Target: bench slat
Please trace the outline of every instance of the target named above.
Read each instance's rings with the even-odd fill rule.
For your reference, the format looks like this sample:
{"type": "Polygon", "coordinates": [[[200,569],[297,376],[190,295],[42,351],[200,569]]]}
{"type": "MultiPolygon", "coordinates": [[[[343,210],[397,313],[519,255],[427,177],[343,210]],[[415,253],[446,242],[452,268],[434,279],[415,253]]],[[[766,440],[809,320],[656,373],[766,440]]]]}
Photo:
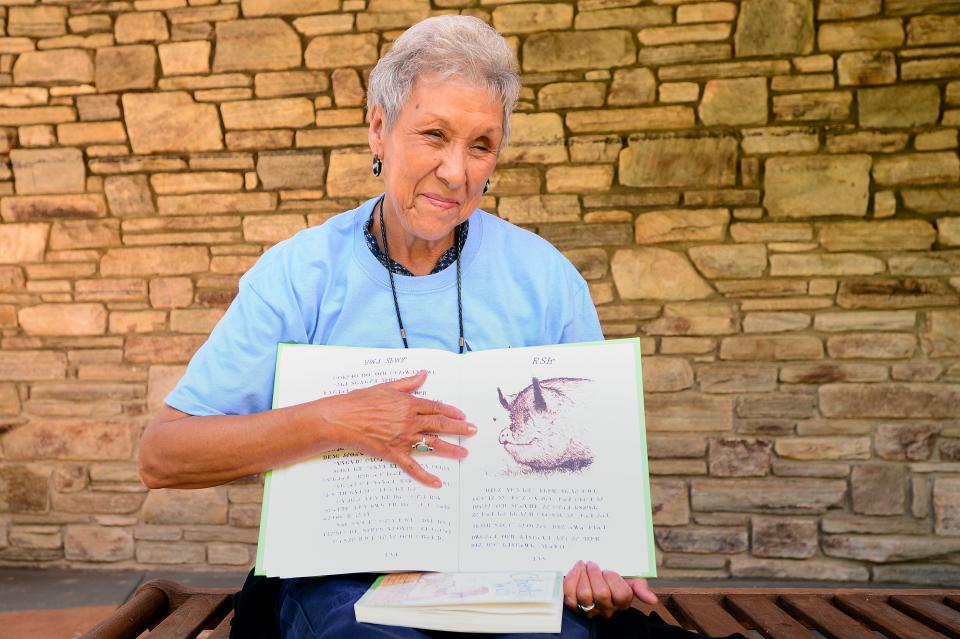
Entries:
{"type": "Polygon", "coordinates": [[[231,622],[235,613],[231,609],[220,623],[209,636],[208,639],[229,639],[231,627],[231,622]]]}
{"type": "Polygon", "coordinates": [[[918,622],[886,604],[883,600],[877,597],[865,596],[839,595],[835,599],[838,606],[872,627],[895,639],[943,639],[942,635],[929,629],[918,622]]]}
{"type": "Polygon", "coordinates": [[[732,594],[726,596],[726,600],[734,610],[747,618],[769,639],[811,639],[812,635],[803,625],[799,623],[782,610],[766,596],[760,595],[744,595],[732,594]]]}
{"type": "Polygon", "coordinates": [[[812,595],[784,595],[779,598],[786,610],[802,619],[813,626],[829,639],[877,639],[876,635],[857,621],[835,608],[821,596],[812,595]]]}
{"type": "Polygon", "coordinates": [[[199,594],[189,598],[150,632],[150,639],[182,639],[186,637],[194,637],[203,629],[220,619],[229,604],[229,595],[219,595],[199,594]]]}
{"type": "Polygon", "coordinates": [[[664,599],[662,596],[656,604],[652,605],[636,600],[631,606],[649,616],[653,612],[657,613],[666,623],[676,626],[682,626],[664,605],[664,599]]]}
{"type": "Polygon", "coordinates": [[[951,607],[955,609],[960,610],[960,595],[949,595],[945,597],[945,603],[951,607]]]}
{"type": "Polygon", "coordinates": [[[739,632],[746,635],[747,631],[743,626],[718,604],[715,599],[707,595],[694,595],[676,594],[672,596],[671,601],[702,632],[709,635],[727,635],[739,632]]]}
{"type": "Polygon", "coordinates": [[[926,624],[953,639],[960,639],[960,613],[931,597],[909,596],[892,596],[889,601],[891,605],[921,620],[926,624]]]}

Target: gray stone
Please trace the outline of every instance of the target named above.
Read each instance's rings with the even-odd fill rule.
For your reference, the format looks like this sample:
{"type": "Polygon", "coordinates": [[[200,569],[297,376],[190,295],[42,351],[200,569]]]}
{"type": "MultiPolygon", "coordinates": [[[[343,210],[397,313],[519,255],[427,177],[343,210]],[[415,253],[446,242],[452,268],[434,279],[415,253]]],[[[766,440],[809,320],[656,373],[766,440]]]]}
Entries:
{"type": "Polygon", "coordinates": [[[753,519],[751,527],[751,547],[753,555],[759,557],[791,558],[800,559],[811,557],[816,554],[818,547],[817,521],[806,519],[772,518],[758,517],[753,519]]]}
{"type": "Polygon", "coordinates": [[[747,530],[740,528],[704,527],[706,528],[671,528],[655,530],[655,536],[660,549],[667,552],[720,553],[728,554],[744,552],[748,546],[747,530]]]}
{"type": "Polygon", "coordinates": [[[893,515],[904,514],[906,507],[906,470],[902,465],[871,463],[858,465],[853,468],[851,476],[851,490],[853,509],[855,513],[871,515],[893,515]]]}
{"type": "Polygon", "coordinates": [[[31,513],[46,512],[48,508],[48,501],[50,469],[43,466],[11,464],[0,466],[0,512],[31,513]]]}
{"type": "Polygon", "coordinates": [[[941,429],[940,425],[921,423],[891,423],[878,425],[873,443],[879,456],[888,460],[904,460],[917,461],[929,459],[933,451],[934,442],[941,429]]]}
{"type": "Polygon", "coordinates": [[[710,440],[708,458],[710,476],[723,477],[745,477],[764,476],[768,474],[769,470],[772,446],[770,442],[762,440],[738,438],[719,438],[710,440]]]}
{"type": "Polygon", "coordinates": [[[866,155],[815,155],[800,157],[775,157],[767,159],[766,167],[764,205],[773,217],[801,217],[835,215],[862,216],[866,215],[869,198],[871,157],[866,155]]]}
{"type": "Polygon", "coordinates": [[[861,127],[879,128],[924,126],[936,123],[940,114],[940,91],[938,85],[928,84],[906,84],[898,86],[864,89],[858,91],[858,119],[861,127]]]}
{"type": "Polygon", "coordinates": [[[646,187],[678,187],[733,186],[736,182],[736,167],[738,144],[736,137],[726,134],[687,133],[683,134],[649,134],[630,137],[627,147],[621,151],[619,159],[620,183],[627,186],[646,187]]]}
{"type": "Polygon", "coordinates": [[[868,417],[918,419],[956,418],[956,408],[960,403],[960,385],[924,383],[879,383],[875,384],[824,384],[818,389],[821,412],[828,417],[868,417]]]}
{"type": "Polygon", "coordinates": [[[841,480],[796,478],[780,478],[767,479],[692,479],[691,484],[692,505],[695,511],[765,512],[775,511],[786,514],[823,512],[830,508],[838,508],[843,506],[847,490],[846,482],[841,480]]]}

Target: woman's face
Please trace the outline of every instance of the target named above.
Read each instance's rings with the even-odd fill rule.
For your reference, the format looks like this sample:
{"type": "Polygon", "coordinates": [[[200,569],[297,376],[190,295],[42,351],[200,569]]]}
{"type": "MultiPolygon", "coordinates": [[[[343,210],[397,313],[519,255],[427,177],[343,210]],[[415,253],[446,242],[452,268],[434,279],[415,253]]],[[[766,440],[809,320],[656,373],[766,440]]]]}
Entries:
{"type": "Polygon", "coordinates": [[[445,239],[457,225],[466,220],[478,205],[483,193],[483,186],[494,170],[502,137],[502,107],[500,101],[486,89],[454,80],[426,76],[418,79],[392,128],[387,129],[383,111],[375,107],[371,112],[369,139],[371,150],[382,159],[385,191],[385,213],[395,214],[403,230],[413,238],[432,242],[445,239]]]}

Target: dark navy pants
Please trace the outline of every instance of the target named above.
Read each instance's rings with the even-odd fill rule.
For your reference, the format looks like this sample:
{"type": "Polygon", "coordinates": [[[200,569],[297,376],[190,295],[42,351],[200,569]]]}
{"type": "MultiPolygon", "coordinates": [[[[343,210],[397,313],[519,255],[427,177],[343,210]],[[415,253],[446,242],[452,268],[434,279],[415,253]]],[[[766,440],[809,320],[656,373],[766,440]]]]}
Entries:
{"type": "Polygon", "coordinates": [[[488,633],[472,635],[355,622],[354,603],[366,592],[377,576],[372,574],[352,574],[319,578],[287,579],[282,582],[280,601],[280,632],[282,639],[329,639],[347,637],[354,639],[443,639],[457,637],[475,637],[482,639],[497,637],[501,639],[530,639],[550,637],[560,637],[564,639],[595,639],[595,626],[593,622],[565,608],[560,634],[521,633],[494,635],[488,633]]]}

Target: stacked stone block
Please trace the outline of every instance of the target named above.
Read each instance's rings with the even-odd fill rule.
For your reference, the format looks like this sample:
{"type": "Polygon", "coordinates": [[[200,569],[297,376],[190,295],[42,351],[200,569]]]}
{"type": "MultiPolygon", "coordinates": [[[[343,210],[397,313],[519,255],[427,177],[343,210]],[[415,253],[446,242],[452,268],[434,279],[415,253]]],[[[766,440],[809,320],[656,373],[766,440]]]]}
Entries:
{"type": "Polygon", "coordinates": [[[0,565],[245,568],[252,561],[262,494],[257,478],[197,491],[146,490],[138,481],[135,458],[139,434],[235,294],[238,277],[272,244],[380,191],[369,169],[363,98],[368,71],[404,27],[441,12],[478,16],[505,34],[519,55],[524,85],[513,122],[513,145],[504,151],[484,207],[555,242],[587,278],[607,336],[642,338],[650,462],[661,574],[670,577],[758,577],[957,583],[960,575],[960,8],[958,0],[596,0],[525,2],[506,0],[153,0],[37,3],[0,0],[0,491],[0,565]]]}

